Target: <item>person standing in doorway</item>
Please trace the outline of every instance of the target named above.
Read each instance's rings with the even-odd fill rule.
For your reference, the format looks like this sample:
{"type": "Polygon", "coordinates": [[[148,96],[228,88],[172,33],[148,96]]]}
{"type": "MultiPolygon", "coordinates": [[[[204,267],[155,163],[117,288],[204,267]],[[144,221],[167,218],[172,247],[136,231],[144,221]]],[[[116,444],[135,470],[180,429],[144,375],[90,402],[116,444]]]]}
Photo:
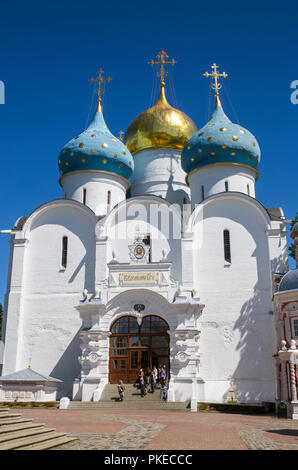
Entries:
{"type": "Polygon", "coordinates": [[[139,386],[140,388],[141,382],[141,378],[145,379],[144,378],[144,373],[142,367],[139,372],[138,380],[139,386]]]}
{"type": "Polygon", "coordinates": [[[154,380],[155,388],[157,388],[158,376],[158,372],[156,366],[154,366],[153,370],[154,380]]]}
{"type": "Polygon", "coordinates": [[[153,369],[151,372],[150,379],[151,393],[154,393],[155,391],[155,377],[153,369]]]}
{"type": "Polygon", "coordinates": [[[140,378],[140,383],[141,397],[145,397],[144,396],[146,392],[146,389],[145,382],[143,377],[140,378]]]}
{"type": "Polygon", "coordinates": [[[119,400],[122,401],[123,401],[124,397],[125,386],[122,380],[120,380],[118,386],[119,400]]]}
{"type": "Polygon", "coordinates": [[[161,385],[161,376],[162,366],[159,366],[158,369],[158,379],[159,389],[161,385]]]}
{"type": "Polygon", "coordinates": [[[166,372],[164,368],[162,368],[160,374],[160,379],[161,387],[162,389],[166,380],[166,372]]]}
{"type": "Polygon", "coordinates": [[[167,392],[168,388],[167,385],[167,381],[165,380],[161,390],[162,390],[162,395],[164,403],[166,400],[167,402],[167,392]]]}
{"type": "Polygon", "coordinates": [[[150,388],[150,383],[151,371],[149,367],[146,371],[146,391],[149,392],[150,388]]]}

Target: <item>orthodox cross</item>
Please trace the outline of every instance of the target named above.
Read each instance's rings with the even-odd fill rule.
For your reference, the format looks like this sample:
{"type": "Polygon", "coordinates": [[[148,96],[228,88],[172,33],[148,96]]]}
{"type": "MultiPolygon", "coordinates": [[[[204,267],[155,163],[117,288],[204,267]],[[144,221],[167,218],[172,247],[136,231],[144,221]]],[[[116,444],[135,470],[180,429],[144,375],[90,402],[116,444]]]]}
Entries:
{"type": "Polygon", "coordinates": [[[165,64],[169,64],[173,66],[178,62],[173,59],[167,62],[166,58],[167,60],[169,57],[166,52],[162,49],[158,54],[156,57],[159,60],[155,61],[152,59],[147,63],[152,66],[156,65],[160,65],[160,72],[157,73],[157,75],[161,80],[161,86],[164,86],[165,84],[164,80],[168,73],[165,69],[165,64]]]}
{"type": "Polygon", "coordinates": [[[105,89],[105,82],[109,82],[113,79],[110,77],[103,77],[104,71],[101,69],[97,72],[98,76],[99,77],[90,79],[88,80],[92,83],[97,83],[97,89],[95,90],[98,97],[97,99],[98,105],[97,110],[101,109],[100,108],[100,106],[105,89]]]}
{"type": "Polygon", "coordinates": [[[119,138],[122,142],[123,138],[122,137],[124,133],[124,131],[120,130],[119,133],[119,138]]]}
{"type": "Polygon", "coordinates": [[[214,70],[210,73],[206,72],[203,74],[206,78],[211,77],[211,79],[214,79],[214,83],[211,83],[211,87],[215,90],[215,96],[218,97],[219,95],[219,91],[222,87],[222,85],[218,82],[218,78],[222,77],[225,78],[228,76],[225,72],[221,73],[217,70],[219,68],[218,67],[215,63],[210,67],[214,70]]]}

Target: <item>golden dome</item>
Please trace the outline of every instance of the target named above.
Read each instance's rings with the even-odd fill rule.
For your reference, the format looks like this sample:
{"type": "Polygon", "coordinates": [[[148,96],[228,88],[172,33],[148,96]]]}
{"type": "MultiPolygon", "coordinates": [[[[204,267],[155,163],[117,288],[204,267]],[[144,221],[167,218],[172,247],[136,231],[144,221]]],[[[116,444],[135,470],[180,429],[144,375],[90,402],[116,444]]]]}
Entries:
{"type": "Polygon", "coordinates": [[[190,138],[197,130],[197,128],[193,121],[185,114],[169,105],[165,95],[164,84],[162,81],[159,97],[155,104],[135,118],[128,128],[123,141],[133,155],[143,150],[153,148],[172,148],[182,150],[190,138]]]}

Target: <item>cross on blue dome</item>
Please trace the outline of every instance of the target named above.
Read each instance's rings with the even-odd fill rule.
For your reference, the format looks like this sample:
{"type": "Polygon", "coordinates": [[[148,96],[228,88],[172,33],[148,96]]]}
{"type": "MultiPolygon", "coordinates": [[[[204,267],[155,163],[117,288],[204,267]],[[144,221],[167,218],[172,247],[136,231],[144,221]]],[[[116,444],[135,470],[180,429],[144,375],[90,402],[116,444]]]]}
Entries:
{"type": "Polygon", "coordinates": [[[62,177],[67,174],[74,172],[91,171],[115,174],[129,181],[134,169],[134,162],[131,154],[125,145],[110,132],[105,123],[100,104],[98,107],[93,120],[87,129],[82,133],[68,142],[60,153],[59,160],[59,170],[62,177]]]}
{"type": "Polygon", "coordinates": [[[224,163],[239,164],[249,166],[256,169],[260,161],[260,149],[257,140],[248,130],[237,124],[232,123],[225,114],[218,97],[216,97],[216,102],[214,112],[206,125],[194,134],[185,146],[182,152],[182,168],[187,173],[207,165],[224,163]]]}

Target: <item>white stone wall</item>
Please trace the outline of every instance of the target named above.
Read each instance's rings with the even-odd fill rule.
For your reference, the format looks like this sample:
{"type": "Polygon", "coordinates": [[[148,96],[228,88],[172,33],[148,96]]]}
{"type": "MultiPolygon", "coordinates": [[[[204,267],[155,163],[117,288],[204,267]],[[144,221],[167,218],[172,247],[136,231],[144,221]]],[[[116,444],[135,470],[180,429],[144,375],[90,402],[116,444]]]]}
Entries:
{"type": "Polygon", "coordinates": [[[32,368],[43,374],[63,380],[63,385],[59,384],[59,390],[65,394],[71,392],[73,380],[79,375],[80,368],[78,363],[79,347],[78,333],[81,327],[81,320],[74,307],[82,297],[82,290],[94,291],[95,277],[95,242],[94,229],[97,219],[89,209],[75,202],[59,200],[40,207],[29,217],[22,231],[15,234],[16,240],[26,240],[26,244],[19,245],[14,250],[14,258],[13,269],[23,274],[16,287],[12,286],[8,296],[8,311],[5,343],[3,375],[26,368],[31,360],[32,368]],[[66,269],[61,265],[62,245],[62,236],[68,236],[68,252],[66,269]],[[22,265],[16,264],[16,254],[22,245],[22,265]]]}
{"type": "MultiPolygon", "coordinates": [[[[107,236],[105,245],[101,244],[101,251],[97,263],[99,271],[101,260],[105,259],[104,249],[105,250],[107,263],[112,260],[112,253],[114,252],[119,263],[125,263],[130,262],[128,246],[134,242],[138,228],[142,235],[150,235],[151,241],[151,262],[160,262],[163,257],[163,249],[165,252],[168,260],[172,262],[171,273],[174,280],[181,282],[181,229],[182,225],[181,218],[181,213],[176,207],[172,207],[167,201],[161,201],[158,197],[140,196],[129,199],[113,211],[110,215],[107,220],[102,222],[104,229],[104,234],[107,236]]],[[[106,277],[108,272],[106,268],[106,277]]]]}
{"type": "Polygon", "coordinates": [[[76,172],[64,175],[61,182],[63,189],[63,197],[83,203],[84,189],[86,190],[86,200],[85,204],[93,210],[96,215],[101,216],[105,215],[117,204],[126,198],[126,192],[129,186],[128,182],[119,176],[112,174],[96,172],[76,172]],[[108,192],[110,192],[110,204],[108,204],[108,192]]]}
{"type": "Polygon", "coordinates": [[[193,206],[198,203],[202,202],[202,185],[204,188],[204,199],[218,193],[225,192],[225,183],[228,182],[228,190],[234,192],[240,192],[248,195],[248,187],[249,189],[249,195],[254,198],[255,196],[255,185],[256,173],[254,170],[244,166],[226,165],[217,164],[219,165],[208,165],[195,171],[188,176],[188,182],[191,189],[191,199],[193,206]]]}
{"type": "Polygon", "coordinates": [[[211,198],[199,207],[193,216],[194,248],[194,285],[199,293],[201,301],[206,306],[200,319],[201,336],[200,340],[201,368],[201,375],[206,382],[205,391],[207,401],[221,402],[228,400],[229,376],[233,376],[236,399],[242,402],[275,401],[275,368],[273,356],[275,352],[272,295],[272,283],[267,230],[270,220],[266,212],[259,203],[245,196],[225,194],[211,198]],[[231,250],[231,263],[225,262],[224,255],[223,230],[230,230],[231,250]]]}
{"type": "Polygon", "coordinates": [[[199,205],[190,218],[188,227],[181,238],[176,236],[181,227],[180,213],[171,210],[170,203],[149,195],[135,197],[121,203],[105,218],[99,220],[89,208],[76,201],[64,200],[53,201],[36,209],[27,220],[23,228],[13,234],[9,289],[7,297],[8,312],[6,330],[3,375],[28,367],[30,357],[33,370],[64,380],[57,395],[71,395],[74,380],[86,373],[84,391],[79,381],[75,387],[75,398],[91,399],[94,389],[108,378],[108,333],[112,322],[119,316],[131,313],[134,303],[146,303],[146,314],[158,314],[169,323],[171,334],[171,352],[173,380],[169,392],[171,400],[189,400],[195,387],[198,400],[220,402],[228,400],[228,392],[232,375],[237,401],[273,401],[275,397],[275,369],[273,357],[275,350],[272,297],[272,270],[277,266],[284,268],[287,264],[285,234],[279,222],[272,222],[263,206],[253,198],[243,194],[219,192],[199,205]],[[143,234],[151,235],[152,258],[157,270],[164,253],[171,264],[170,272],[164,285],[152,286],[145,291],[144,286],[124,287],[116,284],[110,285],[108,263],[116,259],[120,269],[129,269],[129,244],[134,242],[137,226],[143,234]],[[74,307],[80,304],[84,288],[89,292],[86,305],[92,300],[95,286],[100,287],[106,311],[97,327],[101,330],[94,342],[98,341],[101,358],[90,373],[80,365],[78,358],[82,356],[79,337],[82,324],[80,314],[74,307]],[[157,218],[149,218],[151,208],[160,209],[163,215],[172,213],[175,236],[167,234],[168,225],[161,226],[157,218]],[[223,233],[226,229],[230,231],[232,263],[224,262],[223,233]],[[61,266],[62,240],[63,236],[68,236],[68,257],[66,269],[61,266]],[[197,319],[192,309],[198,303],[206,305],[201,316],[197,319]],[[124,225],[123,230],[113,231],[117,224],[124,225]],[[178,328],[181,336],[175,336],[178,328]]]}
{"type": "Polygon", "coordinates": [[[23,384],[12,384],[6,383],[0,385],[0,401],[7,402],[47,402],[56,401],[57,389],[56,384],[23,384]]]}
{"type": "Polygon", "coordinates": [[[132,196],[147,195],[159,196],[171,203],[183,204],[184,198],[188,204],[190,192],[185,180],[186,175],[182,169],[181,164],[181,152],[173,149],[149,149],[138,153],[134,156],[135,166],[134,172],[132,178],[132,183],[131,192],[132,196]]]}

